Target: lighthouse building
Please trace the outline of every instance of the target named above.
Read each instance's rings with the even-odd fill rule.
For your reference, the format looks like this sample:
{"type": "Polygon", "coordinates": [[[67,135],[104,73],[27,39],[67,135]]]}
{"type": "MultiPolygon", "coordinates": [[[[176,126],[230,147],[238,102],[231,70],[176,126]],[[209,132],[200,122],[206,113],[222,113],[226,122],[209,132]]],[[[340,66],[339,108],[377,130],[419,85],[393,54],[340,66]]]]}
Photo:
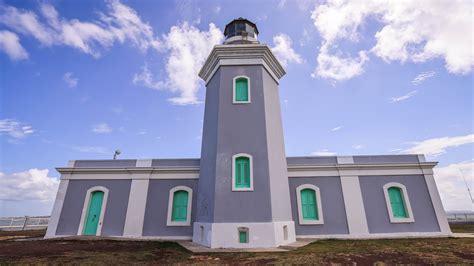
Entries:
{"type": "Polygon", "coordinates": [[[191,159],[108,160],[83,160],[69,161],[68,167],[60,167],[61,179],[46,238],[86,235],[144,239],[187,240],[213,248],[244,248],[275,247],[292,243],[298,238],[390,238],[447,236],[451,234],[434,179],[432,169],[437,162],[427,162],[423,155],[321,156],[286,157],[279,94],[279,80],[285,75],[285,71],[267,45],[259,43],[257,26],[249,20],[238,18],[226,25],[224,43],[213,48],[199,74],[206,84],[206,93],[201,158],[191,159]]]}

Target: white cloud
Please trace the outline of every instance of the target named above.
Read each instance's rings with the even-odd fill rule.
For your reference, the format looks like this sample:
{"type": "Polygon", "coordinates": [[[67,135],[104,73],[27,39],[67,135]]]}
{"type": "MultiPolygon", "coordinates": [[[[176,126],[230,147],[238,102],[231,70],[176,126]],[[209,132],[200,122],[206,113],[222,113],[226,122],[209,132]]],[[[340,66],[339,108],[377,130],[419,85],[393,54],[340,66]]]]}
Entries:
{"type": "Polygon", "coordinates": [[[63,81],[69,86],[67,87],[73,88],[77,86],[78,82],[78,78],[73,77],[73,73],[71,72],[66,72],[63,76],[63,81]]]}
{"type": "Polygon", "coordinates": [[[365,147],[363,145],[357,144],[355,145],[352,146],[352,147],[357,150],[359,149],[363,149],[365,147]]]}
{"type": "Polygon", "coordinates": [[[322,149],[324,150],[315,151],[317,152],[312,152],[311,155],[318,156],[332,156],[336,155],[336,152],[329,151],[328,149],[322,149]]]}
{"type": "Polygon", "coordinates": [[[344,126],[339,126],[332,128],[331,131],[337,131],[341,130],[344,126]]]}
{"type": "Polygon", "coordinates": [[[93,132],[99,134],[108,134],[112,132],[114,130],[106,123],[102,123],[100,124],[94,125],[92,129],[93,132]]]}
{"type": "Polygon", "coordinates": [[[199,71],[214,45],[221,43],[223,38],[223,33],[215,25],[211,23],[208,31],[202,31],[186,22],[179,25],[171,27],[170,32],[164,36],[164,48],[167,54],[166,63],[166,70],[167,78],[163,81],[156,81],[153,75],[146,64],[143,68],[142,72],[134,75],[133,83],[154,89],[166,89],[179,94],[179,96],[168,100],[174,104],[182,105],[199,103],[197,96],[198,89],[201,85],[198,75],[199,71]]]}
{"type": "Polygon", "coordinates": [[[403,150],[402,153],[415,154],[424,154],[430,156],[437,156],[445,153],[448,148],[456,147],[467,144],[474,143],[474,134],[470,134],[470,135],[450,137],[446,137],[436,138],[426,140],[419,142],[413,142],[414,146],[408,149],[403,150]]]}
{"type": "Polygon", "coordinates": [[[22,45],[20,44],[18,36],[14,33],[9,31],[0,31],[0,50],[6,53],[10,59],[14,61],[26,59],[28,58],[28,54],[22,45]]]}
{"type": "Polygon", "coordinates": [[[416,86],[422,83],[426,80],[434,76],[435,76],[436,72],[434,71],[427,71],[423,72],[418,75],[412,80],[412,84],[416,86]]]}
{"type": "Polygon", "coordinates": [[[0,120],[0,135],[7,135],[13,138],[17,139],[21,139],[26,137],[34,133],[35,131],[31,126],[13,119],[2,119],[4,120],[0,120]]]}
{"type": "Polygon", "coordinates": [[[43,201],[54,200],[59,183],[57,178],[48,176],[49,171],[46,169],[42,170],[38,169],[30,169],[29,171],[7,174],[0,172],[0,200],[12,201],[31,200],[36,200],[43,201]]]}
{"type": "Polygon", "coordinates": [[[466,161],[458,163],[452,164],[445,167],[440,167],[434,168],[434,177],[436,181],[445,210],[471,210],[473,205],[466,186],[467,183],[473,193],[473,187],[472,178],[474,175],[474,161],[466,161]],[[464,180],[465,177],[466,182],[464,180]]]}
{"type": "Polygon", "coordinates": [[[417,92],[417,90],[414,90],[402,96],[396,97],[392,97],[391,99],[391,103],[394,103],[403,101],[408,99],[415,95],[417,92]]]}
{"type": "Polygon", "coordinates": [[[273,37],[273,41],[275,46],[271,48],[271,49],[275,55],[282,64],[282,65],[286,67],[289,63],[294,63],[299,64],[303,63],[303,60],[300,55],[296,53],[292,47],[292,41],[291,39],[288,35],[281,33],[273,37]]]}
{"type": "MultiPolygon", "coordinates": [[[[405,62],[424,62],[436,58],[444,58],[446,69],[450,72],[460,74],[466,74],[470,72],[474,63],[474,54],[472,50],[472,40],[465,37],[474,35],[474,30],[471,13],[473,9],[471,1],[458,0],[454,1],[433,1],[428,4],[424,1],[396,1],[386,0],[362,2],[358,0],[329,0],[317,6],[312,12],[312,19],[323,40],[319,54],[326,58],[331,50],[338,50],[339,41],[346,41],[357,42],[362,39],[361,30],[366,28],[368,20],[375,18],[380,26],[374,36],[375,44],[370,50],[372,54],[379,57],[388,62],[394,61],[405,62]]],[[[330,73],[332,68],[321,66],[322,62],[318,61],[318,67],[315,74],[325,78],[337,80],[350,78],[363,73],[349,68],[347,75],[340,72],[330,73]]],[[[361,68],[365,61],[358,59],[355,64],[361,68]]],[[[340,56],[336,55],[333,60],[337,61],[340,56]]],[[[366,52],[362,49],[358,54],[366,52]]]]}
{"type": "Polygon", "coordinates": [[[316,69],[312,74],[312,77],[320,77],[336,81],[342,81],[350,79],[363,73],[364,72],[363,67],[365,63],[369,60],[366,51],[360,51],[357,57],[352,57],[349,55],[343,56],[340,51],[335,54],[330,54],[327,43],[320,48],[319,53],[317,57],[317,61],[318,65],[316,69]]]}
{"type": "Polygon", "coordinates": [[[0,22],[11,29],[27,36],[31,36],[38,40],[44,46],[63,45],[69,46],[96,57],[100,56],[100,50],[111,46],[116,42],[122,43],[129,42],[134,46],[145,52],[149,47],[157,50],[161,49],[161,43],[158,38],[155,38],[151,26],[143,21],[133,9],[117,0],[108,0],[105,13],[99,12],[99,19],[91,21],[81,21],[77,19],[66,19],[61,17],[57,11],[52,5],[45,3],[40,4],[40,11],[41,17],[31,11],[24,10],[9,6],[0,7],[0,22]]]}
{"type": "Polygon", "coordinates": [[[217,14],[219,14],[221,10],[221,6],[216,6],[213,8],[213,12],[217,14]]]}

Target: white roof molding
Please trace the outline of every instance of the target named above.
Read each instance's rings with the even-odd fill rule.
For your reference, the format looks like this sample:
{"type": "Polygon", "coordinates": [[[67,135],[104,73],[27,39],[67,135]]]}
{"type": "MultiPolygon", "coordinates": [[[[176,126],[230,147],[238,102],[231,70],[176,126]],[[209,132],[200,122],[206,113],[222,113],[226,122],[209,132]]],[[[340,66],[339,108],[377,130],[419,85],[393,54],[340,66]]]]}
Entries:
{"type": "Polygon", "coordinates": [[[265,68],[275,80],[278,84],[279,79],[285,75],[286,73],[283,67],[273,54],[268,46],[264,44],[243,44],[235,45],[228,44],[224,45],[215,45],[199,73],[199,75],[207,84],[220,66],[241,65],[263,65],[265,68]]]}

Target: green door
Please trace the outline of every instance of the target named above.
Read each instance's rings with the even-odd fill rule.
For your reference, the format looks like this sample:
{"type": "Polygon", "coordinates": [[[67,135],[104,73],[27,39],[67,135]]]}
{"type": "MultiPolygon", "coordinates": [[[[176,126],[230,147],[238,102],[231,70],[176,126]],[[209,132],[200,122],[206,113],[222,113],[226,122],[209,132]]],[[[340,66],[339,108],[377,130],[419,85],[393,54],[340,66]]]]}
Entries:
{"type": "Polygon", "coordinates": [[[100,217],[102,205],[103,200],[104,192],[100,191],[94,191],[91,195],[88,210],[87,216],[83,233],[85,235],[96,235],[98,225],[100,217]]]}

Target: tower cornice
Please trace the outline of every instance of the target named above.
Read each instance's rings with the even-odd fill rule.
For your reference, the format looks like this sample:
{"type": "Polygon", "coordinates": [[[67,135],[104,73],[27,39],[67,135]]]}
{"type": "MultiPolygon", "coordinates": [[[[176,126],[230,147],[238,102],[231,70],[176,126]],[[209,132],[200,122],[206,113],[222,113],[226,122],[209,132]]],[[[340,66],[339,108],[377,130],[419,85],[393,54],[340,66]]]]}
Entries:
{"type": "Polygon", "coordinates": [[[243,65],[262,65],[267,70],[274,80],[278,83],[280,78],[284,76],[286,73],[283,67],[273,54],[268,46],[264,44],[241,44],[237,45],[228,44],[224,45],[215,45],[200,71],[199,75],[207,84],[212,77],[219,68],[220,66],[243,65]]]}

